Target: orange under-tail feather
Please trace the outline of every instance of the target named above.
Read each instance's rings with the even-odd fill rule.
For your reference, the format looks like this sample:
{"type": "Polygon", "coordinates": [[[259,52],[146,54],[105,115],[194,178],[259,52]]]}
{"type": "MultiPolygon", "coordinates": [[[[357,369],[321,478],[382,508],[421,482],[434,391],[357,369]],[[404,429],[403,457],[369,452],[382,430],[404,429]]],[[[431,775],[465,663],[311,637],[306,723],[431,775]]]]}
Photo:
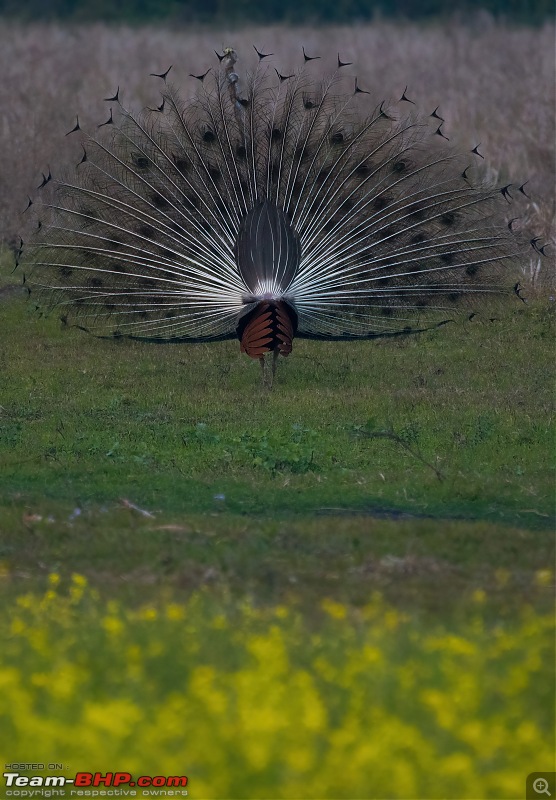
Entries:
{"type": "Polygon", "coordinates": [[[292,351],[292,342],[295,332],[294,327],[293,314],[285,303],[281,301],[274,302],[262,301],[257,306],[251,315],[241,334],[240,340],[242,352],[253,358],[260,358],[269,352],[278,351],[281,355],[286,356],[292,351]]]}

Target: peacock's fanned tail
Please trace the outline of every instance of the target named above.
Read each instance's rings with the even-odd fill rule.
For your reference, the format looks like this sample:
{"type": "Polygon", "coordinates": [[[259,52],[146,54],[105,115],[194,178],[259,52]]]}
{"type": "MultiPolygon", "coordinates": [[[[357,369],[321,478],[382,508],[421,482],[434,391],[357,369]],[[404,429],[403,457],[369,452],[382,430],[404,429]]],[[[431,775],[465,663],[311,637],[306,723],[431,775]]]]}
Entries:
{"type": "Polygon", "coordinates": [[[371,106],[356,80],[336,74],[316,82],[309,74],[312,64],[287,77],[262,64],[240,89],[228,57],[199,80],[195,98],[185,101],[177,90],[165,83],[160,107],[135,116],[121,105],[117,93],[107,122],[91,137],[84,137],[81,162],[65,178],[46,176],[33,207],[39,218],[38,232],[23,247],[27,285],[60,310],[62,317],[94,333],[164,341],[196,342],[240,337],[243,350],[255,358],[270,349],[289,354],[293,337],[332,339],[367,338],[422,330],[445,322],[460,311],[472,312],[489,299],[513,291],[523,246],[508,217],[509,189],[488,183],[475,163],[477,152],[462,153],[447,140],[437,115],[420,116],[404,94],[400,103],[371,106]]]}

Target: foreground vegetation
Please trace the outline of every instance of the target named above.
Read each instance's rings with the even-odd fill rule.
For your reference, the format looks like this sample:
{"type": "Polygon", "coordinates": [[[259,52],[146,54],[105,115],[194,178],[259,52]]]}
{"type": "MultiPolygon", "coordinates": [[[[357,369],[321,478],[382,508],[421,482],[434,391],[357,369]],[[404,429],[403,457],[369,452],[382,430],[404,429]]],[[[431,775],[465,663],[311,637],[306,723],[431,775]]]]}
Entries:
{"type": "MultiPolygon", "coordinates": [[[[357,611],[325,598],[315,610],[321,618],[309,627],[296,603],[257,610],[250,602],[217,606],[205,591],[184,602],[164,601],[130,610],[114,600],[104,601],[79,573],[63,583],[55,572],[44,595],[22,594],[1,626],[8,643],[2,657],[0,708],[3,732],[15,752],[48,753],[62,753],[70,776],[77,771],[126,771],[132,774],[187,775],[189,796],[208,798],[506,798],[522,797],[525,777],[532,770],[550,770],[553,758],[551,683],[548,679],[553,652],[553,615],[539,616],[528,605],[513,619],[486,625],[483,614],[485,592],[474,592],[468,620],[458,621],[457,632],[442,624],[424,626],[415,615],[403,614],[386,604],[375,591],[357,611]]],[[[538,581],[543,585],[549,575],[539,572],[538,581]]]]}

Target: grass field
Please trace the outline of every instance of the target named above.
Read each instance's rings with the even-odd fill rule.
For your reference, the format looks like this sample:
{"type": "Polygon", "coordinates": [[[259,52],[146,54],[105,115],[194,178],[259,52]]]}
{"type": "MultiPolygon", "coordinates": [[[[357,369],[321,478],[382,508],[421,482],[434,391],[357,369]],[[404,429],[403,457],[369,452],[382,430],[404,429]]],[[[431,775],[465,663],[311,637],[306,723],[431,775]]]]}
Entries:
{"type": "Polygon", "coordinates": [[[0,517],[5,649],[1,674],[6,698],[3,757],[63,761],[75,769],[188,775],[190,797],[520,798],[527,772],[553,768],[553,628],[552,317],[550,303],[518,304],[502,319],[455,324],[415,338],[342,346],[300,342],[282,366],[272,393],[261,389],[258,365],[240,356],[236,343],[189,347],[106,342],[36,317],[21,296],[3,302],[0,468],[3,476],[0,517]]]}
{"type": "MultiPolygon", "coordinates": [[[[528,773],[554,770],[554,282],[552,248],[543,262],[533,250],[521,276],[529,299],[409,338],[340,344],[299,341],[281,363],[272,392],[262,389],[258,364],[240,355],[238,342],[160,346],[94,338],[36,314],[19,287],[8,247],[0,252],[0,545],[0,758],[5,763],[62,763],[68,778],[78,771],[187,776],[190,798],[477,800],[522,798],[528,773]]],[[[338,49],[356,57],[362,81],[378,96],[398,96],[409,79],[420,106],[442,102],[447,123],[465,139],[483,143],[492,175],[531,177],[533,199],[524,199],[526,224],[546,242],[554,230],[553,169],[552,26],[536,31],[498,27],[380,25],[364,28],[224,32],[6,25],[0,34],[5,65],[3,135],[5,169],[0,177],[0,237],[13,245],[26,195],[77,112],[90,122],[107,110],[99,100],[126,78],[133,101],[152,102],[142,76],[174,61],[181,78],[232,35],[242,51],[273,42],[292,59],[303,43],[334,61],[338,49]]]]}

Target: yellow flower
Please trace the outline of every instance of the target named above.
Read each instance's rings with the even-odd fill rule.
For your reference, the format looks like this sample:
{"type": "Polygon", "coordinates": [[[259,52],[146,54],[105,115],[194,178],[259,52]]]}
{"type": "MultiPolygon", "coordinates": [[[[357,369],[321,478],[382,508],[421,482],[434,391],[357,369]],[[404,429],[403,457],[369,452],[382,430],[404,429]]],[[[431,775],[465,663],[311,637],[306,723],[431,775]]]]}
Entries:
{"type": "Polygon", "coordinates": [[[184,619],[185,615],[184,607],[175,603],[171,603],[166,606],[166,618],[170,620],[178,621],[184,619]]]}
{"type": "Polygon", "coordinates": [[[16,617],[12,621],[10,627],[10,635],[17,636],[21,634],[25,631],[25,624],[21,618],[16,617]]]}
{"type": "Polygon", "coordinates": [[[334,619],[341,620],[345,619],[347,615],[347,611],[345,606],[330,599],[326,598],[321,602],[321,607],[328,615],[334,619]]]}
{"type": "Polygon", "coordinates": [[[113,636],[117,636],[121,634],[124,628],[123,622],[120,618],[112,616],[107,616],[102,619],[102,625],[108,634],[113,636]]]}
{"type": "Polygon", "coordinates": [[[17,597],[16,602],[19,607],[25,609],[31,609],[37,602],[35,597],[31,594],[25,594],[17,597]]]}
{"type": "Polygon", "coordinates": [[[535,581],[538,586],[544,587],[550,585],[553,581],[553,572],[548,569],[542,569],[536,571],[535,576],[535,581]]]}
{"type": "Polygon", "coordinates": [[[152,607],[143,607],[138,613],[138,618],[142,620],[149,621],[153,621],[157,619],[158,615],[156,609],[152,607]]]}
{"type": "Polygon", "coordinates": [[[8,603],[0,621],[0,713],[11,749],[42,754],[45,746],[94,771],[112,771],[117,760],[131,774],[188,775],[198,797],[292,797],[393,797],[513,797],[532,764],[550,766],[555,744],[542,688],[552,678],[553,614],[540,614],[530,605],[512,617],[500,617],[493,625],[484,602],[474,603],[472,613],[429,625],[415,615],[400,612],[378,595],[359,613],[329,598],[322,603],[323,614],[305,619],[295,606],[255,607],[246,600],[220,602],[204,590],[181,602],[170,602],[168,593],[137,611],[73,581],[62,591],[50,582],[45,595],[25,594],[8,603]],[[77,591],[88,601],[77,606],[73,599],[77,591]]]}

